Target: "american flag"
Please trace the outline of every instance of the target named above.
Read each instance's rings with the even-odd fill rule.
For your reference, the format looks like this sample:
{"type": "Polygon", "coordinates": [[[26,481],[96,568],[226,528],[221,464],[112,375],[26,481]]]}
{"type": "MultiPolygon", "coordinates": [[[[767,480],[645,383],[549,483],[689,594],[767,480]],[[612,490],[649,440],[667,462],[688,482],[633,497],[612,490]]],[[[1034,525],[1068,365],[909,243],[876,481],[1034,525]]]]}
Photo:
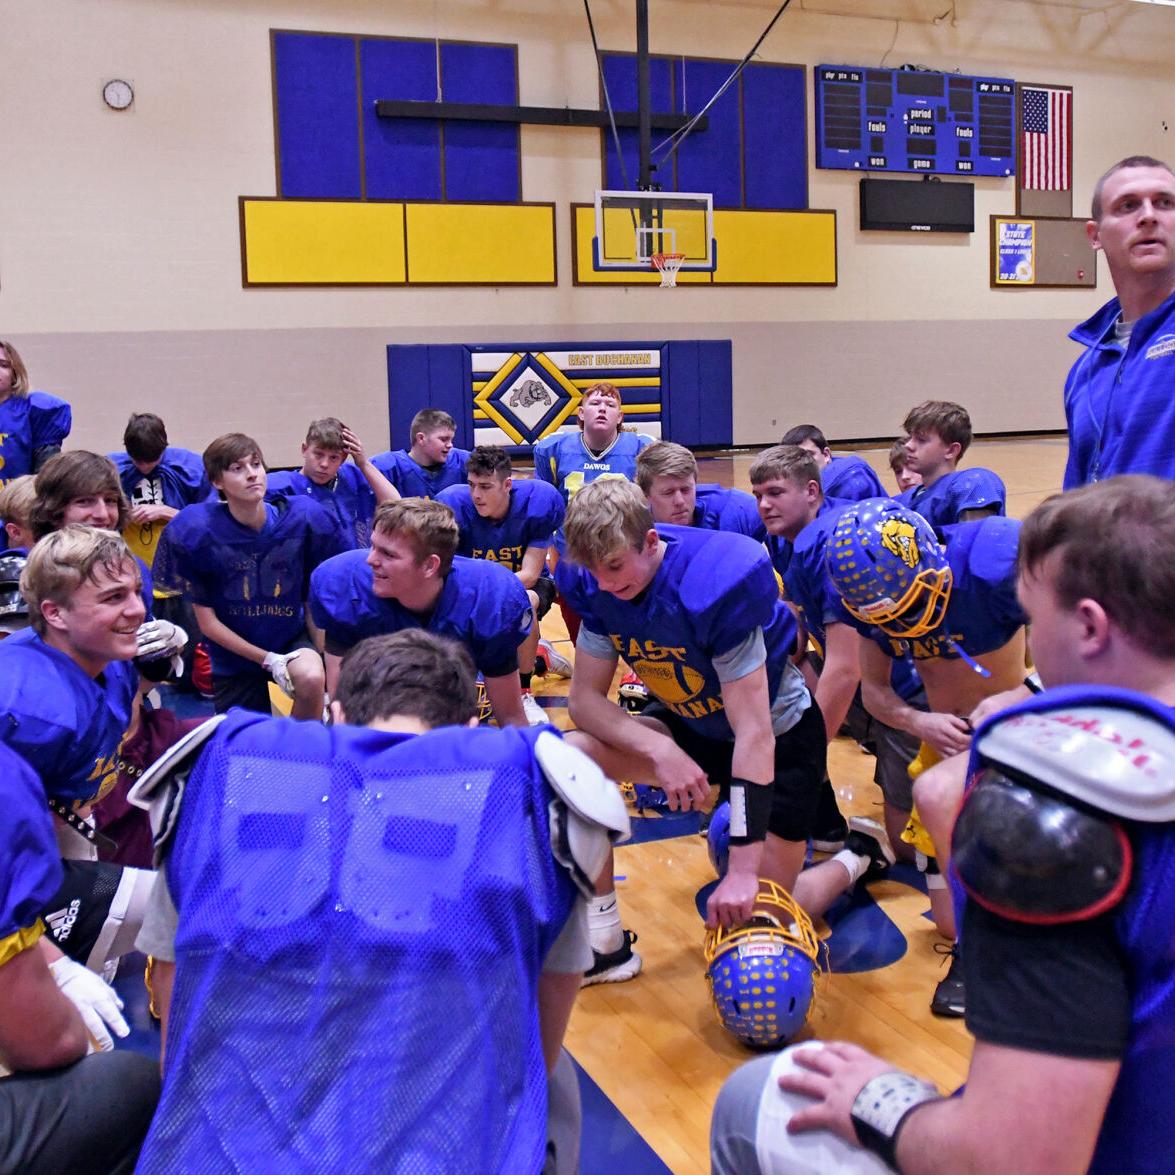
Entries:
{"type": "Polygon", "coordinates": [[[1021,92],[1022,125],[1021,132],[1021,186],[1023,190],[1067,191],[1071,186],[1071,130],[1072,90],[1023,86],[1021,92]]]}

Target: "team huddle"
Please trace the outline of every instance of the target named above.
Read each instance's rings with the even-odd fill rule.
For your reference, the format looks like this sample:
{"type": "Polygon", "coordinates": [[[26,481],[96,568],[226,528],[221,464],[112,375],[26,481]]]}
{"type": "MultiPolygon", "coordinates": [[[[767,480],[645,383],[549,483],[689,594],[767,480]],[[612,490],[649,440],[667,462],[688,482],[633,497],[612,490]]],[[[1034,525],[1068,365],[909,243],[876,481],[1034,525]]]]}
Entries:
{"type": "MultiPolygon", "coordinates": [[[[912,407],[890,454],[894,495],[861,458],[833,455],[820,428],[800,424],[752,460],[749,492],[701,482],[689,449],[625,429],[620,391],[602,382],[582,393],[577,427],[534,446],[534,477],[517,477],[502,447],[454,448],[455,421],[434,408],[416,414],[408,449],[372,455],[338,418],[311,422],[298,472],[270,473],[254,439],[230,432],[197,453],[171,445],[158,415],[132,415],[118,453],[65,452],[70,406],[30,388],[16,348],[0,342],[0,520],[0,788],[12,829],[0,860],[0,1062],[0,1169],[43,1170],[237,1170],[573,1171],[578,1168],[579,1095],[562,1039],[581,986],[638,981],[644,963],[617,900],[613,848],[631,832],[622,784],[646,807],[699,813],[718,877],[706,905],[705,975],[721,1024],[746,1045],[773,1051],[732,1074],[714,1111],[712,1157],[715,1171],[944,1170],[941,1154],[982,1155],[1018,1100],[1057,1125],[1031,1155],[1044,1168],[1162,1169],[1171,1127],[1166,1085],[1175,1061],[1171,937],[1175,852],[1175,498],[1159,471],[1109,467],[1015,521],[998,475],[961,464],[973,438],[966,410],[942,399],[912,407]],[[927,998],[932,1015],[965,1018],[977,1042],[966,1092],[951,1098],[850,1043],[785,1047],[804,1027],[822,960],[818,921],[839,896],[886,874],[900,859],[922,872],[948,970],[927,998]],[[129,1031],[109,978],[132,949],[149,956],[148,985],[163,1036],[164,1066],[112,1046],[129,1031]],[[844,731],[873,753],[883,821],[844,820],[828,773],[828,744],[844,731]],[[549,723],[534,678],[570,678],[567,732],[549,723]],[[211,701],[212,718],[183,720],[159,705],[161,681],[211,701]],[[557,604],[574,645],[561,652],[542,626],[557,604]]],[[[1163,165],[1127,161],[1099,183],[1094,220],[1129,219],[1175,221],[1175,179],[1163,165]]],[[[1125,307],[1131,278],[1113,271],[1125,307]]]]}

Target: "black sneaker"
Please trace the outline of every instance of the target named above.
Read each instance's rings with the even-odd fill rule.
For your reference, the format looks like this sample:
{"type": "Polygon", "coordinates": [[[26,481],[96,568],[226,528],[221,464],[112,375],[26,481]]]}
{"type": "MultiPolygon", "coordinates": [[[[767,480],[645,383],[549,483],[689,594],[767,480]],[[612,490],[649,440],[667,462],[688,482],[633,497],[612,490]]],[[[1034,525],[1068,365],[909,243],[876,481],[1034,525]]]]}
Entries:
{"type": "Polygon", "coordinates": [[[638,939],[636,933],[625,929],[623,943],[617,950],[609,953],[602,953],[593,950],[594,958],[593,966],[584,974],[581,986],[588,986],[600,983],[610,983],[623,982],[634,978],[642,968],[642,957],[632,950],[632,944],[638,939]]]}
{"type": "Polygon", "coordinates": [[[842,818],[838,824],[813,834],[811,838],[811,844],[813,851],[825,853],[836,853],[846,847],[846,838],[849,832],[849,824],[842,818]]]}
{"type": "Polygon", "coordinates": [[[879,838],[883,831],[879,825],[872,821],[860,818],[852,818],[849,823],[849,829],[844,844],[846,850],[869,859],[868,867],[858,880],[858,883],[866,883],[884,878],[895,861],[894,855],[888,846],[879,838]]]}
{"type": "Polygon", "coordinates": [[[965,1014],[965,986],[958,944],[935,943],[934,951],[951,961],[946,975],[937,985],[931,1004],[931,1012],[940,1017],[962,1018],[965,1014]]]}

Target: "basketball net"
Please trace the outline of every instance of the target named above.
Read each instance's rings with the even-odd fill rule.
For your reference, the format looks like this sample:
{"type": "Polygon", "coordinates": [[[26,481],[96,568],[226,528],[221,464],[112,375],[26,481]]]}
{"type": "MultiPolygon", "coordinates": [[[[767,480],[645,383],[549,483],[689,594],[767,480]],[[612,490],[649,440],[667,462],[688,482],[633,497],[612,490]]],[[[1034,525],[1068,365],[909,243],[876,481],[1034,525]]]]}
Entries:
{"type": "Polygon", "coordinates": [[[654,253],[651,257],[652,264],[661,274],[660,286],[664,288],[677,286],[677,274],[686,259],[685,253],[654,253]]]}

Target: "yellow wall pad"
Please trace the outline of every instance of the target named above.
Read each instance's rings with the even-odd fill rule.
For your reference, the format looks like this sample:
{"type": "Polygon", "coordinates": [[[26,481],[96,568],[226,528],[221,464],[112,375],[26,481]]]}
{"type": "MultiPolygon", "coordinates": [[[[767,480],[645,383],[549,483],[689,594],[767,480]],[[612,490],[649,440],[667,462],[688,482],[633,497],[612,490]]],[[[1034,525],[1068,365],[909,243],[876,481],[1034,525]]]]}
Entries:
{"type": "Polygon", "coordinates": [[[715,210],[714,229],[717,244],[717,269],[714,276],[715,284],[794,284],[837,285],[836,216],[834,211],[753,211],[715,210]]]}
{"type": "Polygon", "coordinates": [[[404,235],[404,205],[400,202],[304,201],[240,197],[243,280],[245,285],[337,285],[402,284],[406,279],[404,235]]]}
{"type": "MultiPolygon", "coordinates": [[[[762,211],[718,210],[714,211],[714,232],[717,245],[717,268],[713,275],[702,271],[679,271],[677,285],[706,284],[833,285],[837,284],[836,219],[835,211],[762,211]]],[[[592,240],[595,230],[594,206],[572,205],[575,258],[574,282],[579,285],[659,285],[660,274],[617,270],[594,270],[592,240]]]]}
{"type": "Polygon", "coordinates": [[[412,284],[556,285],[554,205],[550,203],[512,204],[411,203],[407,205],[408,280],[412,284]]]}

